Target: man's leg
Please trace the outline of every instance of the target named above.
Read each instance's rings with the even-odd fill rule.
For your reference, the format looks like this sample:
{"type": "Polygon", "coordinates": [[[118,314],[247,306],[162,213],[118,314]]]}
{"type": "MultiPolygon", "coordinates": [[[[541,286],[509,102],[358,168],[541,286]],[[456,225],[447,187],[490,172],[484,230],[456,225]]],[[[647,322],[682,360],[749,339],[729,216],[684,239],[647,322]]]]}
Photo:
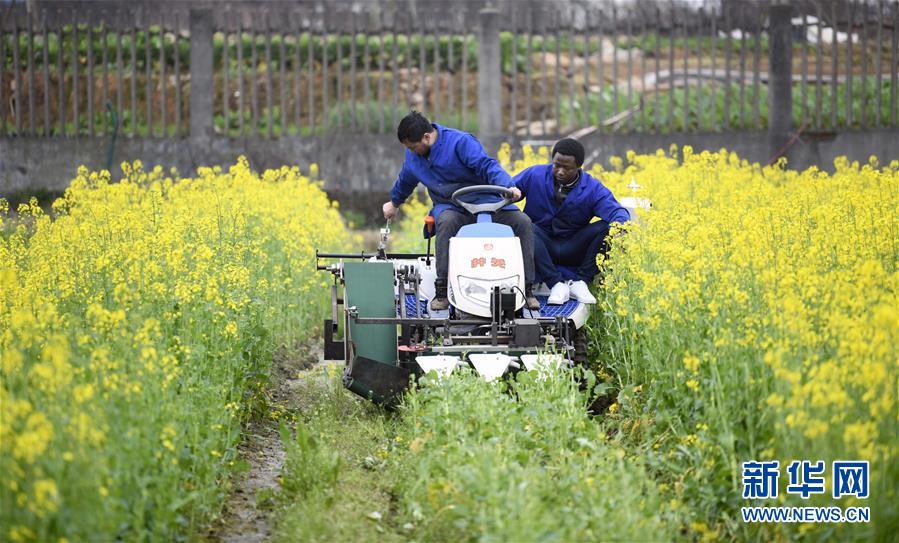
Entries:
{"type": "Polygon", "coordinates": [[[600,251],[606,252],[607,244],[607,238],[609,231],[609,224],[604,221],[598,221],[589,224],[566,241],[563,246],[565,253],[566,260],[577,264],[576,272],[578,279],[589,284],[599,272],[596,262],[596,258],[600,251]]]}
{"type": "Polygon", "coordinates": [[[532,291],[535,273],[534,254],[534,236],[532,222],[529,216],[520,211],[499,211],[494,216],[494,220],[498,223],[505,224],[511,227],[515,236],[519,238],[521,246],[524,266],[525,302],[528,308],[532,310],[538,310],[540,306],[538,300],[533,296],[532,291]]]}
{"type": "Polygon", "coordinates": [[[523,257],[524,267],[525,283],[529,286],[533,283],[535,274],[534,247],[534,234],[531,219],[525,213],[518,211],[500,211],[495,214],[494,218],[495,222],[507,225],[511,227],[515,235],[520,241],[523,257]]]}
{"type": "Polygon", "coordinates": [[[533,225],[534,245],[535,280],[543,282],[550,287],[564,280],[553,259],[553,255],[556,242],[539,226],[533,225]]]}
{"type": "Polygon", "coordinates": [[[435,282],[436,294],[435,298],[447,299],[448,254],[450,238],[454,236],[462,226],[473,223],[475,219],[472,215],[449,209],[442,212],[437,221],[435,251],[437,277],[435,282]]]}

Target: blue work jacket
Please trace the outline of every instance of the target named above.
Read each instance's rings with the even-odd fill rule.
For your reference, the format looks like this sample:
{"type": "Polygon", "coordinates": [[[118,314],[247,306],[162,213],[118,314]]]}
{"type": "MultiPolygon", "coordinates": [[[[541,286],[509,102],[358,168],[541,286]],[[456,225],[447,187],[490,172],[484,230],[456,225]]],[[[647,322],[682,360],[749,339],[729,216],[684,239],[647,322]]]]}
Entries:
{"type": "Polygon", "coordinates": [[[533,223],[541,228],[552,237],[567,238],[590,223],[594,216],[609,223],[624,223],[630,219],[630,214],[615,198],[611,191],[595,178],[581,170],[579,182],[568,194],[561,206],[557,206],[554,195],[555,188],[551,164],[530,167],[516,175],[513,180],[526,199],[524,211],[531,219],[533,223]]]}
{"type": "MultiPolygon", "coordinates": [[[[462,212],[466,211],[450,202],[453,192],[466,186],[490,184],[510,188],[514,186],[511,177],[499,164],[495,158],[489,156],[481,144],[473,135],[434,123],[439,135],[426,158],[407,149],[402,168],[390,192],[390,197],[393,204],[398,206],[405,202],[420,182],[425,186],[434,205],[430,213],[439,221],[440,213],[448,209],[452,209],[462,212]]],[[[465,197],[465,202],[484,203],[499,201],[497,196],[473,194],[465,197]]],[[[513,203],[502,209],[517,210],[513,203]]]]}

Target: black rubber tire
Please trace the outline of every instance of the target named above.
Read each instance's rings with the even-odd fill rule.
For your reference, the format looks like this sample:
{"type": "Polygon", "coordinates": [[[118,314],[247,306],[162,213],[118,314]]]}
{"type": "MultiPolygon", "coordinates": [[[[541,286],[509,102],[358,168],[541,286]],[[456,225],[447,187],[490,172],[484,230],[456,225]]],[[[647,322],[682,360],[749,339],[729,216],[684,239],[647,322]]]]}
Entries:
{"type": "Polygon", "coordinates": [[[582,327],[574,331],[572,339],[574,350],[573,361],[576,366],[588,367],[588,355],[587,351],[588,347],[588,339],[585,327],[582,327]]]}

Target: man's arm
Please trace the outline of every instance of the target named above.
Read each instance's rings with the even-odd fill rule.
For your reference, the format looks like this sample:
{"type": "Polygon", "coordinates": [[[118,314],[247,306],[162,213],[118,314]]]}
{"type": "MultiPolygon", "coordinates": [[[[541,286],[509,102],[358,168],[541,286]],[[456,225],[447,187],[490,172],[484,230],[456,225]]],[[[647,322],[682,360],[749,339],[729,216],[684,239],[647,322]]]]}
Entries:
{"type": "Polygon", "coordinates": [[[597,198],[594,204],[594,215],[611,224],[616,223],[623,224],[630,220],[630,212],[620,204],[609,189],[602,184],[597,198]]]}
{"type": "Polygon", "coordinates": [[[398,209],[410,196],[419,182],[417,178],[412,174],[404,161],[404,163],[398,176],[390,191],[390,201],[385,203],[382,208],[385,218],[390,219],[395,217],[398,209]]]}
{"type": "Polygon", "coordinates": [[[458,142],[456,150],[457,155],[461,162],[477,174],[485,183],[514,189],[513,181],[506,171],[501,167],[496,159],[488,155],[479,141],[469,134],[465,134],[458,142]]]}
{"type": "Polygon", "coordinates": [[[527,197],[531,185],[532,177],[532,172],[535,167],[533,166],[525,169],[512,178],[513,183],[522,193],[523,197],[527,197]]]}

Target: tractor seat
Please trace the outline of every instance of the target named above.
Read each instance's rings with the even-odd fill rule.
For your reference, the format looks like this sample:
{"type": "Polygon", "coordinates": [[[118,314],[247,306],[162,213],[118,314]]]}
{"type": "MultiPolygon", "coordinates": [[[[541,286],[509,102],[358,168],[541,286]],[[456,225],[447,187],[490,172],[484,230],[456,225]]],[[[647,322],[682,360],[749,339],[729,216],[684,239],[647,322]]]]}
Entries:
{"type": "Polygon", "coordinates": [[[488,222],[480,222],[472,224],[466,225],[460,228],[455,237],[493,238],[514,237],[514,232],[510,226],[503,224],[488,222]]]}

